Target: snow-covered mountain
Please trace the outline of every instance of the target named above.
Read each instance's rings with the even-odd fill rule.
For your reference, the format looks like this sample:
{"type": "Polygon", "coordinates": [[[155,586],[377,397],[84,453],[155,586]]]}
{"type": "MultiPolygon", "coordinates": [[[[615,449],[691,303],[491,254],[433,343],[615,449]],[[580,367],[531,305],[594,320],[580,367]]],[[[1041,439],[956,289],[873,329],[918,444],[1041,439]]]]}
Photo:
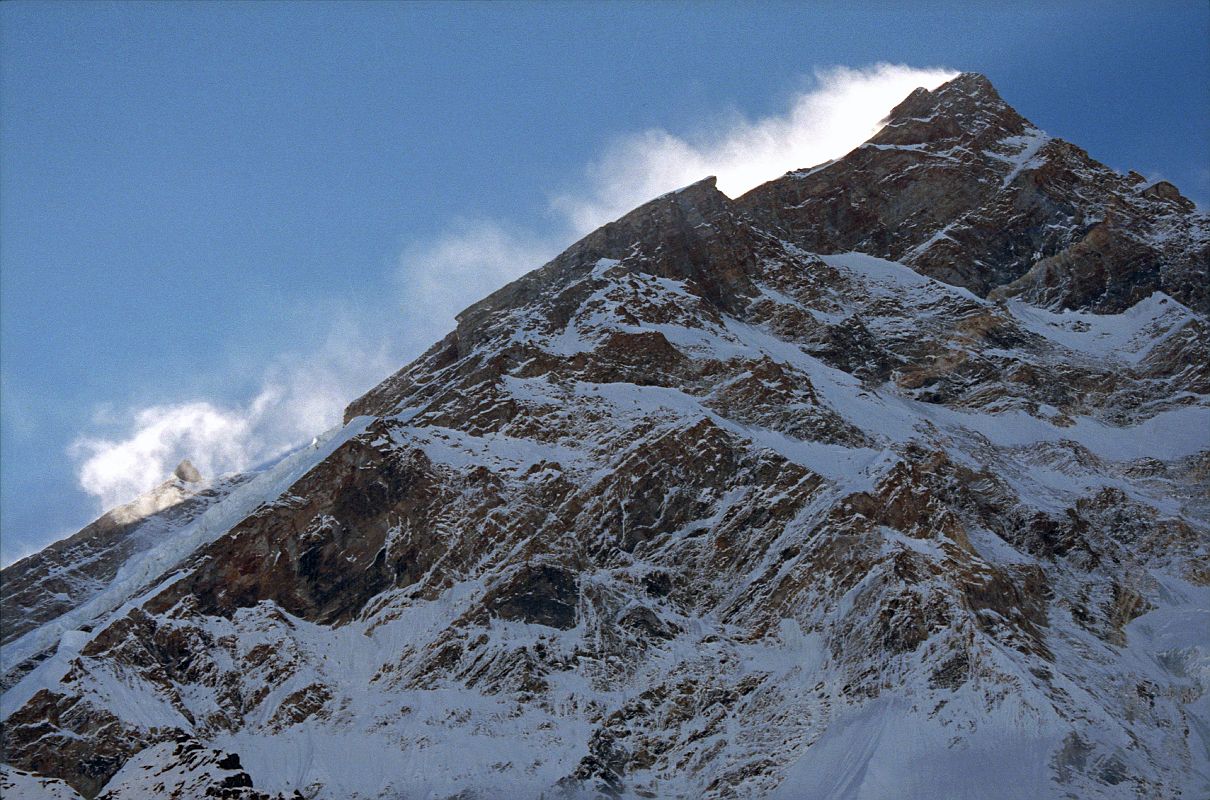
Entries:
{"type": "Polygon", "coordinates": [[[94,526],[3,571],[4,797],[475,798],[1205,798],[1210,785],[1210,221],[1170,185],[1115,172],[1021,118],[981,75],[964,74],[935,90],[912,93],[871,140],[838,161],[791,173],[732,200],[707,179],[644,205],[461,313],[455,332],[347,408],[345,424],[266,470],[208,485],[180,473],[136,519],[94,526]]]}

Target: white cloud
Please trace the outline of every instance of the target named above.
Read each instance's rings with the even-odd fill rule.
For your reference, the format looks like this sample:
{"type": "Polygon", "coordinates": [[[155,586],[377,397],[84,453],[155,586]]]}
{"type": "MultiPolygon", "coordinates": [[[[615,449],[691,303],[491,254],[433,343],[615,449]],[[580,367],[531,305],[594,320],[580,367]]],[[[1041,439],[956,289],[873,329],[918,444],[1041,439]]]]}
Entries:
{"type": "Polygon", "coordinates": [[[737,114],[703,127],[704,132],[683,137],[658,129],[620,137],[607,146],[603,156],[586,166],[580,190],[556,193],[550,201],[556,224],[544,231],[493,220],[456,221],[440,237],[404,248],[396,278],[403,305],[403,326],[410,340],[436,341],[451,329],[455,314],[502,285],[544,264],[576,239],[617,218],[646,201],[710,175],[718,176],[718,188],[733,197],[792,169],[809,167],[843,155],[874,134],[887,113],[917,87],[934,88],[957,74],[954,70],[881,64],[862,69],[840,67],[816,71],[814,89],[796,94],[783,114],[750,121],[737,114]]]}
{"type": "Polygon", "coordinates": [[[585,234],[650,199],[710,175],[718,176],[718,188],[733,198],[790,170],[813,166],[844,155],[876,132],[887,113],[917,87],[934,88],[958,73],[947,69],[918,69],[900,65],[881,64],[865,69],[836,68],[816,71],[816,87],[793,97],[785,114],[749,121],[739,116],[696,136],[682,137],[657,128],[615,140],[602,157],[586,168],[587,185],[584,191],[557,195],[553,202],[574,233],[585,234]]]}
{"type": "Polygon", "coordinates": [[[558,254],[558,240],[511,229],[490,221],[458,221],[441,237],[405,248],[395,280],[399,304],[370,301],[364,309],[320,312],[319,317],[335,317],[328,340],[318,353],[284,355],[267,371],[255,396],[244,405],[222,405],[205,400],[147,406],[118,413],[108,405],[98,407],[93,423],[123,431],[117,436],[79,436],[68,452],[76,460],[78,483],[104,510],[128,501],[166,480],[178,462],[187,457],[206,478],[247,469],[277,457],[339,422],[345,406],[453,328],[454,316],[466,306],[558,254]],[[367,333],[364,319],[390,319],[389,332],[367,333]]]}
{"type": "Polygon", "coordinates": [[[404,249],[395,278],[404,304],[402,324],[408,339],[428,344],[436,341],[452,329],[455,315],[468,306],[514,279],[542,265],[555,256],[567,243],[562,235],[547,235],[489,220],[459,220],[440,236],[429,242],[415,243],[404,249]]]}
{"type": "Polygon", "coordinates": [[[187,457],[207,479],[252,467],[281,455],[338,422],[347,403],[400,365],[396,349],[386,341],[376,342],[359,327],[338,318],[326,342],[315,354],[282,356],[266,371],[256,395],[244,405],[224,406],[205,400],[147,406],[119,414],[106,407],[99,409],[97,423],[126,428],[119,437],[81,436],[74,441],[68,451],[77,462],[77,476],[82,489],[97,498],[101,510],[129,501],[167,479],[178,462],[187,457]]]}
{"type": "Polygon", "coordinates": [[[956,74],[952,71],[881,64],[865,69],[838,68],[816,72],[814,89],[794,95],[785,113],[752,121],[733,114],[685,137],[657,129],[617,138],[585,170],[580,190],[557,193],[550,202],[556,223],[542,231],[489,220],[457,221],[441,237],[405,247],[394,279],[401,304],[388,308],[374,300],[354,318],[389,318],[393,332],[369,347],[360,327],[346,320],[337,326],[321,353],[282,358],[266,375],[258,394],[243,406],[220,406],[207,400],[151,406],[121,414],[127,431],[118,437],[80,437],[72,446],[81,486],[107,507],[126,501],[164,480],[179,460],[187,457],[207,476],[245,469],[277,456],[339,421],[343,406],[450,330],[456,313],[502,285],[546,262],[577,238],[654,197],[710,175],[718,175],[720,189],[733,197],[789,170],[811,166],[841,156],[872,135],[887,112],[917,86],[934,87],[956,74]]]}
{"type": "Polygon", "coordinates": [[[207,401],[148,407],[135,412],[133,422],[134,432],[129,438],[119,441],[100,438],[80,438],[72,446],[73,453],[82,459],[79,474],[81,486],[108,507],[124,501],[165,479],[172,468],[168,463],[177,455],[191,454],[205,474],[214,475],[217,463],[226,468],[239,469],[248,466],[249,435],[254,417],[246,411],[219,409],[207,401]]]}

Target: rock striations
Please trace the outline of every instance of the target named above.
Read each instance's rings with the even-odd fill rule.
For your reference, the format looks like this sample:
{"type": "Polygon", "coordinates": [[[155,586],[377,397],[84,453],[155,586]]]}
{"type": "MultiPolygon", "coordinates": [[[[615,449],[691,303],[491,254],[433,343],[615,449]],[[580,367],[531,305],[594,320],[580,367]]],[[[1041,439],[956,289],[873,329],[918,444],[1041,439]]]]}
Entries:
{"type": "Polygon", "coordinates": [[[1210,296],[1208,219],[1170,185],[1118,174],[1022,119],[981,75],[964,74],[935,90],[911,93],[872,139],[838,161],[791,173],[731,200],[708,179],[651,201],[464,311],[446,339],[349,406],[343,426],[270,468],[204,488],[184,466],[170,482],[186,499],[130,522],[100,521],[3,573],[4,795],[73,797],[546,798],[1193,798],[1210,796],[1210,296]]]}

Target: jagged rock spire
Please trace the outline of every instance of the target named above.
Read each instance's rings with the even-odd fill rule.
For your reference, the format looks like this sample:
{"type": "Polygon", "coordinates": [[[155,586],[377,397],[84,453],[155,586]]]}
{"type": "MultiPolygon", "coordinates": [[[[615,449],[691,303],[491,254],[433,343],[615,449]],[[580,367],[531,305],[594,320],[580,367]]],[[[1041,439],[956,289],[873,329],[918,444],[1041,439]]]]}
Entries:
{"type": "Polygon", "coordinates": [[[184,459],[178,464],[173,473],[174,477],[186,483],[197,483],[202,481],[203,479],[201,474],[188,459],[184,459]]]}

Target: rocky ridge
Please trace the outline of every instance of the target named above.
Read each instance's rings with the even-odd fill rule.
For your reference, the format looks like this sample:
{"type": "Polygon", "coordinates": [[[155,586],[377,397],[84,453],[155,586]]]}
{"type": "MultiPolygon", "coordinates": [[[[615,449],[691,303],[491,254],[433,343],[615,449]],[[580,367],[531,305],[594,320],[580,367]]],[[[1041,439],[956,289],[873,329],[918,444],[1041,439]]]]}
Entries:
{"type": "Polygon", "coordinates": [[[208,507],[225,496],[240,481],[238,477],[210,486],[187,459],[178,466],[168,480],[130,503],[112,509],[77,533],[5,568],[3,582],[0,586],[0,615],[5,621],[0,637],[0,644],[5,644],[34,628],[58,618],[64,613],[87,603],[113,581],[121,567],[134,556],[151,548],[170,531],[189,523],[208,507]]]}
{"type": "Polygon", "coordinates": [[[1170,186],[1121,176],[1023,120],[980,75],[965,74],[933,91],[914,91],[871,140],[840,160],[789,174],[732,201],[706,180],[656,199],[583,239],[550,263],[465,310],[447,338],[348,407],[344,426],[217,498],[90,598],[5,628],[4,757],[13,767],[64,780],[84,797],[141,798],[135,771],[212,776],[205,765],[232,752],[257,791],[311,797],[481,796],[736,797],[1196,797],[1208,790],[1210,457],[1207,218],[1170,186]]]}

